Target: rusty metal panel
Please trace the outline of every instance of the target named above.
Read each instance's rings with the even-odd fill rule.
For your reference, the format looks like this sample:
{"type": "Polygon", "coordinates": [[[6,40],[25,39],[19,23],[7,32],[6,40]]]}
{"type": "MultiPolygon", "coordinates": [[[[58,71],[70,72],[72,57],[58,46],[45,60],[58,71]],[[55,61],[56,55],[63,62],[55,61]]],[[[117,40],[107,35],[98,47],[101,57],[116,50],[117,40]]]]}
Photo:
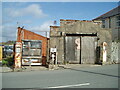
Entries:
{"type": "Polygon", "coordinates": [[[31,62],[31,65],[40,65],[40,63],[42,63],[41,59],[42,61],[42,41],[40,40],[23,40],[23,49],[22,53],[23,51],[22,58],[22,65],[29,65],[31,62]],[[38,62],[39,64],[37,64],[38,62]]]}
{"type": "Polygon", "coordinates": [[[41,53],[41,49],[30,49],[29,51],[29,55],[32,56],[42,56],[41,53]]]}
{"type": "Polygon", "coordinates": [[[22,59],[22,65],[42,65],[42,61],[41,58],[37,57],[39,58],[35,58],[25,57],[23,58],[22,59]]]}
{"type": "Polygon", "coordinates": [[[42,42],[39,40],[30,40],[28,41],[24,40],[23,43],[23,56],[41,56],[41,54],[42,42]]]}
{"type": "Polygon", "coordinates": [[[84,64],[94,64],[95,62],[96,57],[95,50],[95,45],[96,47],[95,42],[95,37],[89,37],[85,36],[87,37],[81,37],[81,63],[84,64]]]}
{"type": "Polygon", "coordinates": [[[23,48],[23,53],[21,53],[25,56],[28,56],[29,54],[29,49],[27,48],[23,48]]]}

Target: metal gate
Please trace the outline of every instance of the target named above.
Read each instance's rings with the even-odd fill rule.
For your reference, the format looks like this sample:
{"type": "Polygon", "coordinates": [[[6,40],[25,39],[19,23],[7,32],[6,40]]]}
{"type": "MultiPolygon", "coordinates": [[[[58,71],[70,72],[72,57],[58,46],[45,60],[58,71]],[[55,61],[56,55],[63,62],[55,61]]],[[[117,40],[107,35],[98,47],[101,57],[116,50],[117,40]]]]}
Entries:
{"type": "Polygon", "coordinates": [[[41,65],[42,63],[42,41],[40,40],[23,40],[23,45],[22,49],[23,47],[22,54],[22,65],[41,65]]]}
{"type": "Polygon", "coordinates": [[[75,63],[73,62],[88,64],[88,63],[90,64],[94,64],[95,62],[96,56],[95,51],[96,47],[95,38],[97,37],[85,36],[66,36],[65,39],[65,60],[71,62],[75,63]]]}

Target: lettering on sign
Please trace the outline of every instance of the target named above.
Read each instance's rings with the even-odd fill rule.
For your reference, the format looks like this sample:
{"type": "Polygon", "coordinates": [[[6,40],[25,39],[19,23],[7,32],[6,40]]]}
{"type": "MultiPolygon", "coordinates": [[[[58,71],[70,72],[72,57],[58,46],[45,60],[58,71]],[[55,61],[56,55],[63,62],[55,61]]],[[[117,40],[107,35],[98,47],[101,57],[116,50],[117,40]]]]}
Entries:
{"type": "Polygon", "coordinates": [[[76,38],[78,39],[75,39],[75,43],[77,44],[77,47],[76,47],[79,51],[80,47],[80,38],[76,38]]]}

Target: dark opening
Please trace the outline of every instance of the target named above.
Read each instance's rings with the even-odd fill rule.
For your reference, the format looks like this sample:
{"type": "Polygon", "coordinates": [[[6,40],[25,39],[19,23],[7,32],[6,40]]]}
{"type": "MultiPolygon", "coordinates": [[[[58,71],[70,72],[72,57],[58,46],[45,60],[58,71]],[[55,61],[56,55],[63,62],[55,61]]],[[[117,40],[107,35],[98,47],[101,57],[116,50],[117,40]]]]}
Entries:
{"type": "Polygon", "coordinates": [[[101,54],[100,50],[101,52],[101,48],[102,47],[98,46],[96,48],[96,62],[94,63],[98,64],[102,64],[102,62],[100,60],[100,52],[101,54]]]}
{"type": "Polygon", "coordinates": [[[97,36],[97,33],[91,33],[89,34],[66,34],[66,36],[97,36]]]}

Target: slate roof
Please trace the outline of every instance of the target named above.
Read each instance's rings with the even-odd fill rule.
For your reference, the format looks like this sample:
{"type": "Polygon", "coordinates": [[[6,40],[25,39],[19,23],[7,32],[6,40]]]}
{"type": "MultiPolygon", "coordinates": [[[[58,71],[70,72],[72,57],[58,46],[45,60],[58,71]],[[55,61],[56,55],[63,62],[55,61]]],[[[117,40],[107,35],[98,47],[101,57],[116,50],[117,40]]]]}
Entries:
{"type": "Polygon", "coordinates": [[[113,9],[102,15],[92,20],[99,20],[110,17],[116,15],[120,14],[120,4],[119,6],[113,9]]]}

